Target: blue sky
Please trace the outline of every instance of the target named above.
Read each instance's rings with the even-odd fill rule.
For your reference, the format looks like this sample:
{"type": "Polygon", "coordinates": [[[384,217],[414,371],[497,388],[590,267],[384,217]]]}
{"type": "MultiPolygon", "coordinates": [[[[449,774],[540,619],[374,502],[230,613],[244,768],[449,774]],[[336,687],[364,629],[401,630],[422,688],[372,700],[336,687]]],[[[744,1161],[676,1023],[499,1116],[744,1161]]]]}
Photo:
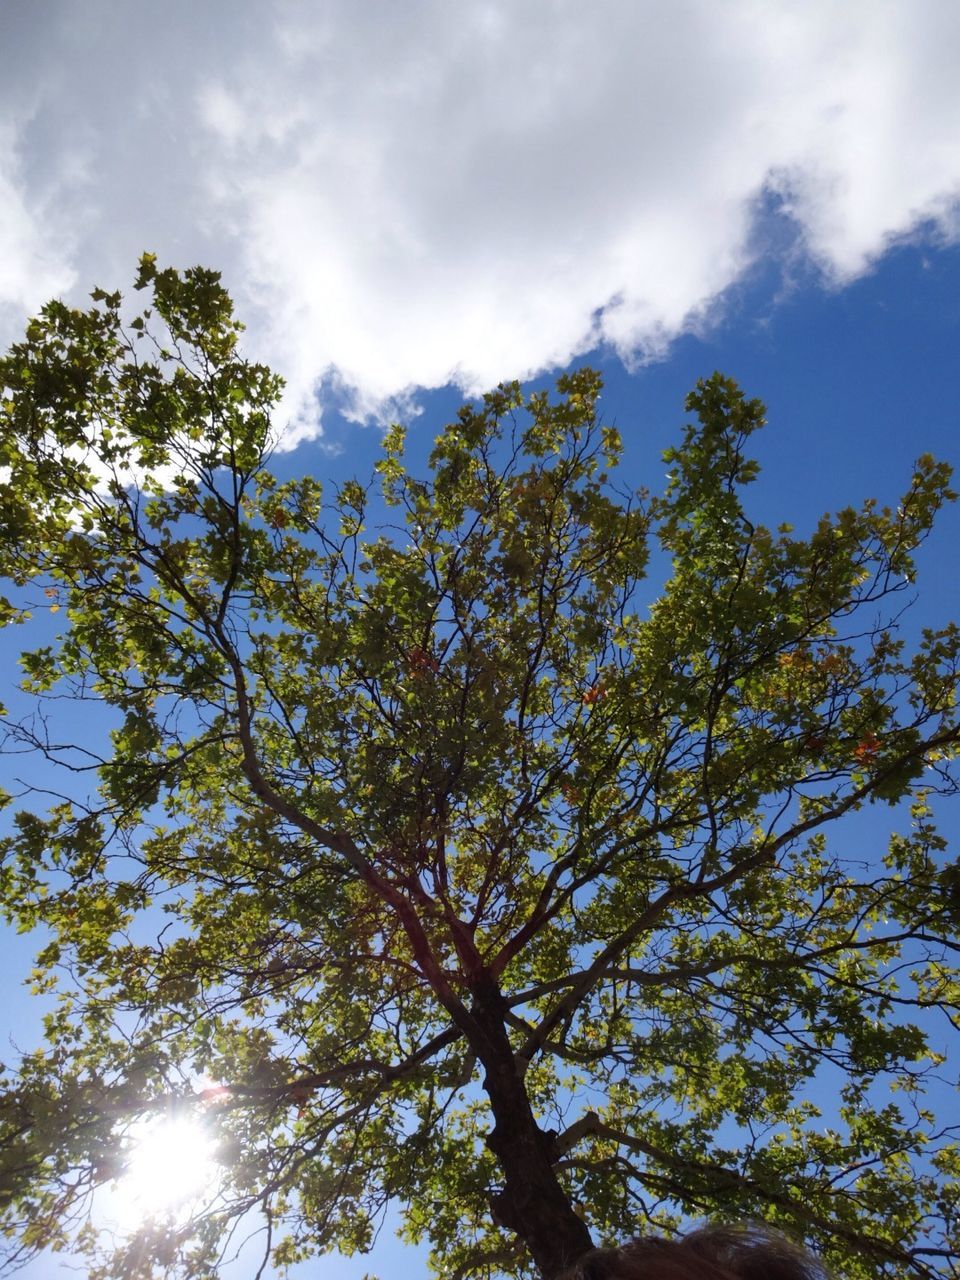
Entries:
{"type": "MultiPolygon", "coordinates": [[[[278,468],[336,478],[371,470],[383,421],[409,421],[411,454],[420,455],[462,397],[508,377],[545,381],[572,362],[596,363],[605,373],[604,415],[624,431],[631,482],[661,485],[660,452],[677,438],[684,396],[697,378],[719,367],[768,403],[770,425],[757,444],[764,471],[752,494],[758,519],[805,528],[823,511],[873,496],[895,503],[917,454],[928,450],[960,466],[960,78],[960,9],[951,2],[790,3],[598,0],[588,7],[567,2],[366,4],[174,0],[161,8],[109,0],[9,0],[0,11],[0,42],[9,56],[0,95],[0,342],[15,341],[28,314],[53,293],[79,301],[93,285],[126,286],[143,248],[181,266],[197,261],[222,270],[248,326],[248,349],[288,376],[278,468]]],[[[922,556],[916,622],[960,617],[960,513],[951,508],[922,556]]],[[[420,1272],[387,1241],[380,1261],[325,1262],[310,1273],[337,1280],[420,1272]]],[[[27,964],[24,940],[6,939],[0,957],[7,975],[9,1027],[26,1037],[34,1013],[9,980],[27,964]]],[[[36,1279],[61,1274],[50,1261],[28,1273],[36,1279]]]]}

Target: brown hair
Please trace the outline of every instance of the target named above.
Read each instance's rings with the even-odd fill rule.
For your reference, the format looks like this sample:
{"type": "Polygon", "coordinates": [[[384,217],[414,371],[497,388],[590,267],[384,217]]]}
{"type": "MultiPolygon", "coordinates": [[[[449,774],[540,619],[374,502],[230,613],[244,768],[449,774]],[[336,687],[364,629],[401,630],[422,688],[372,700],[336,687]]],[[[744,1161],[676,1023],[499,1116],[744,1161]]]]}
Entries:
{"type": "Polygon", "coordinates": [[[563,1274],[560,1280],[830,1280],[828,1271],[818,1259],[784,1235],[764,1225],[748,1224],[706,1226],[677,1239],[643,1237],[617,1248],[595,1249],[582,1256],[574,1266],[563,1274]]]}

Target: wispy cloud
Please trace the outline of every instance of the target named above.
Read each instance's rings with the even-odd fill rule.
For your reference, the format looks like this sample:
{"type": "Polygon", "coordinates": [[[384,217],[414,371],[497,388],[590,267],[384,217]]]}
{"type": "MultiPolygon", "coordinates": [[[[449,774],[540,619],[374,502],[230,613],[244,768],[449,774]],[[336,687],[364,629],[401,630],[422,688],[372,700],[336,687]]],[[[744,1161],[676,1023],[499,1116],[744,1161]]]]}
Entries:
{"type": "Polygon", "coordinates": [[[835,284],[857,276],[894,240],[923,228],[946,239],[958,236],[960,81],[956,74],[960,11],[953,0],[849,0],[846,4],[757,0],[596,1],[538,0],[521,6],[500,0],[301,4],[292,0],[181,0],[158,9],[103,0],[9,8],[2,33],[12,70],[0,92],[0,313],[9,339],[27,311],[53,291],[125,282],[144,247],[171,261],[219,266],[250,323],[250,345],[289,377],[293,439],[316,430],[319,412],[313,393],[322,378],[360,415],[453,379],[469,390],[555,365],[602,341],[629,360],[660,352],[682,330],[699,324],[755,258],[757,213],[774,199],[796,228],[795,245],[835,284]]]}

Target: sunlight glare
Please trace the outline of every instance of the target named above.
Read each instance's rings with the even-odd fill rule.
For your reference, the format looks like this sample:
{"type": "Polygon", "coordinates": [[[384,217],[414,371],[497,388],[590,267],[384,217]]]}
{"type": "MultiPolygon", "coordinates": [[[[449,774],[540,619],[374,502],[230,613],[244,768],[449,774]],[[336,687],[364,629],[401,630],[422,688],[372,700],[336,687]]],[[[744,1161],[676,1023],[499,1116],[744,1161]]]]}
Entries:
{"type": "Polygon", "coordinates": [[[207,1128],[194,1118],[163,1119],[147,1126],[136,1138],[125,1172],[117,1184],[116,1194],[123,1218],[140,1220],[170,1216],[205,1193],[214,1193],[219,1182],[219,1171],[215,1155],[216,1144],[207,1128]]]}

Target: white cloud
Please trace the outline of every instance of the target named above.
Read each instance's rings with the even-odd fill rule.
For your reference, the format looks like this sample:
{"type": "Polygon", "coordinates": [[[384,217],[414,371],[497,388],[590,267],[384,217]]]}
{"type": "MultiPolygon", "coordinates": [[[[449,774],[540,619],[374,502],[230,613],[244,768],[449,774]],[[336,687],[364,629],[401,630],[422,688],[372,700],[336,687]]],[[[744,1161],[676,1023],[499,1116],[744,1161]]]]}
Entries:
{"type": "Polygon", "coordinates": [[[0,305],[17,314],[51,290],[128,281],[138,252],[150,247],[165,261],[219,266],[250,325],[250,345],[289,377],[296,436],[316,430],[315,384],[325,375],[361,414],[453,379],[469,390],[554,365],[603,340],[629,360],[661,352],[678,333],[699,323],[756,254],[753,232],[760,202],[774,192],[796,224],[802,246],[828,277],[841,284],[864,270],[893,240],[931,222],[945,238],[958,236],[960,81],[955,72],[960,10],[953,0],[829,0],[671,0],[530,1],[480,0],[458,6],[436,0],[304,3],[300,0],[177,0],[158,11],[108,0],[62,1],[38,9],[23,5],[4,36],[14,71],[0,91],[6,133],[0,134],[0,305]]]}
{"type": "Polygon", "coordinates": [[[74,282],[74,274],[68,262],[67,245],[58,242],[60,237],[46,233],[46,224],[53,214],[39,194],[31,195],[26,189],[16,145],[16,131],[8,124],[0,124],[0,327],[8,329],[12,338],[25,315],[35,310],[50,296],[70,288],[74,282]]]}

